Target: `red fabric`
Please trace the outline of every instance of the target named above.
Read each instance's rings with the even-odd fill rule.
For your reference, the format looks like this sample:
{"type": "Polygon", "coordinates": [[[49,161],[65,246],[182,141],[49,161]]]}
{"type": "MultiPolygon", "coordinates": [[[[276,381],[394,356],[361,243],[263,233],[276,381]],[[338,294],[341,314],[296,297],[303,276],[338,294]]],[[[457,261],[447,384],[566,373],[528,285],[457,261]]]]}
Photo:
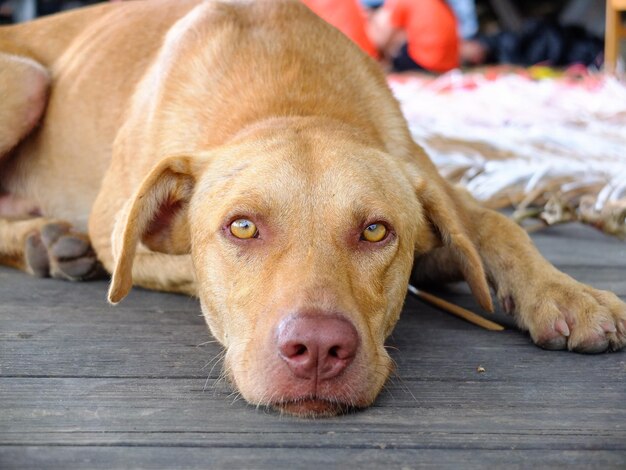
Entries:
{"type": "Polygon", "coordinates": [[[303,3],[324,20],[338,29],[351,39],[367,53],[376,59],[378,55],[372,43],[369,39],[366,30],[366,20],[365,13],[357,0],[302,0],[303,3]]]}
{"type": "Polygon", "coordinates": [[[408,53],[413,60],[425,69],[437,72],[443,72],[459,67],[459,43],[456,18],[448,5],[442,0],[386,0],[383,8],[388,10],[391,22],[394,27],[405,30],[408,42],[408,53]]]}

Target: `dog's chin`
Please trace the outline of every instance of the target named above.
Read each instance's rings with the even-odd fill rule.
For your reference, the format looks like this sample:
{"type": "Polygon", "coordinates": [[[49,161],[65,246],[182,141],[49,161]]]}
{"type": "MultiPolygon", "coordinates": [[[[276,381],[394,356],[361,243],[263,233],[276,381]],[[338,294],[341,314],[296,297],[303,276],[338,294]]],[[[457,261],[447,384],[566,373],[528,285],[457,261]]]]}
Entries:
{"type": "Polygon", "coordinates": [[[270,404],[272,407],[281,413],[291,415],[302,418],[319,418],[330,417],[338,415],[350,413],[356,411],[362,407],[336,400],[311,397],[306,398],[284,401],[270,404]]]}

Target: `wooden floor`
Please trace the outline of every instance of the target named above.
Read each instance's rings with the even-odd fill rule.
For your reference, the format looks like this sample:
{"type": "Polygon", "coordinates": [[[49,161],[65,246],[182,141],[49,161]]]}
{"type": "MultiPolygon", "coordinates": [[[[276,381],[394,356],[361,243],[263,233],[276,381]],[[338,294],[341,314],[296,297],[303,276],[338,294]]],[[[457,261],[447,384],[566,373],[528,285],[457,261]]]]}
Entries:
{"type": "MultiPolygon", "coordinates": [[[[0,268],[0,468],[162,468],[410,468],[424,466],[459,468],[626,468],[626,352],[590,356],[540,350],[524,335],[512,329],[502,332],[487,332],[409,298],[402,318],[391,340],[399,371],[371,409],[341,417],[308,421],[282,416],[235,401],[227,385],[216,381],[221,366],[212,367],[219,350],[206,329],[196,301],[179,296],[135,290],[128,299],[114,309],[105,303],[106,282],[75,284],[51,280],[37,280],[16,271],[0,268]]],[[[584,227],[556,228],[535,237],[544,254],[566,272],[597,287],[612,290],[626,300],[626,245],[584,227]]],[[[447,298],[475,310],[475,305],[462,286],[442,293],[447,298]]],[[[495,319],[510,325],[505,315],[497,314],[495,319]]]]}

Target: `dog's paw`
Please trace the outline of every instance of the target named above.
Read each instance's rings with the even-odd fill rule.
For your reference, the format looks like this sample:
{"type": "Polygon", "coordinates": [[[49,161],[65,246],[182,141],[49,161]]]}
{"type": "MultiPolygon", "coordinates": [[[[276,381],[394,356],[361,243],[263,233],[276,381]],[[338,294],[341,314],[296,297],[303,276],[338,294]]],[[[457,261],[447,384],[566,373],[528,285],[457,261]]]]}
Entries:
{"type": "Polygon", "coordinates": [[[39,230],[28,235],[25,242],[25,257],[27,268],[34,275],[40,277],[49,277],[73,281],[83,281],[98,278],[104,276],[104,270],[98,261],[87,236],[84,234],[73,231],[71,225],[65,222],[52,222],[45,225],[39,230]]]}
{"type": "MultiPolygon", "coordinates": [[[[517,321],[522,328],[528,330],[534,342],[540,347],[553,350],[566,349],[583,353],[598,353],[608,350],[618,350],[626,345],[626,304],[613,293],[594,289],[563,275],[559,280],[546,282],[534,288],[527,288],[521,296],[521,304],[515,308],[517,321]]],[[[503,301],[507,309],[507,301],[512,302],[510,298],[503,301]]]]}

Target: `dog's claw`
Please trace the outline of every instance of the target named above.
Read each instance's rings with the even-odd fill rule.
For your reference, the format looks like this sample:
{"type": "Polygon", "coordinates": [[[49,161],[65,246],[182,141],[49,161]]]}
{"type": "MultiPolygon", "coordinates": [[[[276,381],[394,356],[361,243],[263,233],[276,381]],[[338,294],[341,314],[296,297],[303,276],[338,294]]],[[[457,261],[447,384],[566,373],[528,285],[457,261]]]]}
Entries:
{"type": "Polygon", "coordinates": [[[563,336],[568,337],[570,336],[570,331],[569,327],[567,323],[564,319],[558,319],[555,323],[555,330],[563,335],[563,336]]]}
{"type": "Polygon", "coordinates": [[[616,333],[617,329],[614,323],[609,321],[608,321],[601,323],[601,325],[600,325],[605,333],[616,333]]]}
{"type": "Polygon", "coordinates": [[[543,335],[537,338],[535,342],[539,346],[544,349],[553,350],[560,350],[567,349],[568,342],[568,338],[570,335],[570,330],[568,324],[563,318],[559,318],[554,323],[553,329],[547,328],[543,335]]]}

